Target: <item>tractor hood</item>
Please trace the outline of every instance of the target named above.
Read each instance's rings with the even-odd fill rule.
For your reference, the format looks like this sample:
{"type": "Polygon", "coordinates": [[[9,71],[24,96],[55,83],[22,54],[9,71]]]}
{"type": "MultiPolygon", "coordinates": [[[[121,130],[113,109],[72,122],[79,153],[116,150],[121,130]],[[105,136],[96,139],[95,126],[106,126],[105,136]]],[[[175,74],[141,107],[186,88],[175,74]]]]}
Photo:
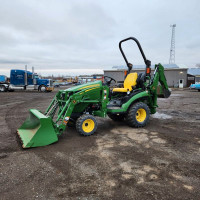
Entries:
{"type": "Polygon", "coordinates": [[[73,87],[70,88],[65,90],[65,91],[72,92],[81,91],[79,90],[88,89],[94,87],[101,87],[102,85],[102,81],[94,81],[96,82],[92,82],[80,85],[73,87]]]}

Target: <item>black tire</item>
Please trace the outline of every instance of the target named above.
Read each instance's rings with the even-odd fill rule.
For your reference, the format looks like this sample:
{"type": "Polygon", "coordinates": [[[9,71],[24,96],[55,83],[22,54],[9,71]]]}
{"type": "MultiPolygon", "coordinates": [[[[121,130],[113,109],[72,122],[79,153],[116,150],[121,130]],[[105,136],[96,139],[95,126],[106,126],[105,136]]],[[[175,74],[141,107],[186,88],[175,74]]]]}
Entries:
{"type": "Polygon", "coordinates": [[[127,122],[129,126],[133,127],[137,127],[137,128],[146,126],[146,125],[149,121],[150,114],[150,110],[148,106],[146,106],[148,105],[142,102],[138,102],[138,103],[133,104],[128,111],[126,118],[126,122],[127,122]]]}
{"type": "Polygon", "coordinates": [[[114,121],[124,121],[124,117],[126,117],[122,114],[116,115],[118,114],[113,114],[110,113],[109,112],[108,117],[114,121]]]}
{"type": "Polygon", "coordinates": [[[84,114],[81,113],[72,113],[70,117],[69,122],[66,124],[70,127],[76,127],[76,122],[78,118],[82,115],[84,114]]]}
{"type": "Polygon", "coordinates": [[[85,136],[88,136],[93,135],[97,128],[97,124],[98,125],[96,120],[94,116],[86,114],[85,114],[81,116],[77,119],[76,124],[76,129],[78,133],[85,136]]]}
{"type": "Polygon", "coordinates": [[[6,92],[7,90],[5,86],[4,85],[0,85],[0,92],[6,92]]]}
{"type": "Polygon", "coordinates": [[[200,92],[200,89],[198,89],[198,92],[200,92]]]}
{"type": "Polygon", "coordinates": [[[70,118],[68,123],[67,124],[68,127],[75,127],[76,125],[76,123],[77,119],[72,119],[70,118]]]}
{"type": "Polygon", "coordinates": [[[39,92],[47,92],[46,87],[45,85],[40,85],[38,89],[39,92]],[[44,88],[45,88],[45,89],[44,90],[44,88]]]}

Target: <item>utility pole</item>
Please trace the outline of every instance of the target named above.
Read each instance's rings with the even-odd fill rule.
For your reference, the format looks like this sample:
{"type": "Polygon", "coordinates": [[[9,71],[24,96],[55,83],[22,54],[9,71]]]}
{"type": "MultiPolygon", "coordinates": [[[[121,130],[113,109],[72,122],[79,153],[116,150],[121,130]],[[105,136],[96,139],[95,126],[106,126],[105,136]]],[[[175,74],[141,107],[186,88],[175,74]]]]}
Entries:
{"type": "Polygon", "coordinates": [[[175,64],[175,30],[176,24],[171,25],[169,26],[173,28],[172,29],[171,44],[170,53],[169,64],[175,64]]]}

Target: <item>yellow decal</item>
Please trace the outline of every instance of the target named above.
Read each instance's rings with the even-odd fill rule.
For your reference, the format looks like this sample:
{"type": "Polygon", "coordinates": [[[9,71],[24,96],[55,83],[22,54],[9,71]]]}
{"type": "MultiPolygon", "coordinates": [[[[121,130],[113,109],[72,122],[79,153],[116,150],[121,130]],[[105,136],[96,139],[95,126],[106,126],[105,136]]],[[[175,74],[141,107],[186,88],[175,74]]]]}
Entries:
{"type": "Polygon", "coordinates": [[[101,86],[99,84],[95,84],[93,85],[85,86],[78,89],[79,90],[86,88],[92,87],[101,86]]]}
{"type": "Polygon", "coordinates": [[[97,87],[93,88],[92,88],[85,91],[86,92],[99,88],[97,87]]]}

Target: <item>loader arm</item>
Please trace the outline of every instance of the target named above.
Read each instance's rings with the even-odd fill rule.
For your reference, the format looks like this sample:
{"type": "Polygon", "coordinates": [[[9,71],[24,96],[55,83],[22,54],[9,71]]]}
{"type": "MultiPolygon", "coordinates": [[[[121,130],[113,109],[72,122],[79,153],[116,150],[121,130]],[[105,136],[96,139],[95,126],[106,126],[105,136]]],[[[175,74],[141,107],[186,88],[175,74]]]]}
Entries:
{"type": "Polygon", "coordinates": [[[164,72],[164,67],[160,64],[157,65],[155,65],[155,69],[153,79],[151,81],[149,91],[151,97],[152,97],[150,101],[151,112],[153,115],[156,111],[157,106],[158,108],[157,101],[158,96],[160,97],[167,98],[171,95],[171,91],[170,93],[166,78],[164,72]],[[160,82],[160,87],[159,85],[160,82]]]}
{"type": "Polygon", "coordinates": [[[102,81],[97,81],[92,83],[74,87],[66,90],[60,90],[55,96],[47,109],[44,114],[36,109],[30,109],[30,114],[29,116],[19,129],[16,130],[21,140],[23,148],[28,148],[32,147],[45,146],[53,143],[58,141],[58,136],[60,136],[65,130],[71,116],[74,111],[77,112],[77,109],[81,113],[86,113],[88,106],[92,104],[96,104],[100,105],[98,110],[94,111],[92,115],[97,115],[102,117],[106,117],[106,106],[108,99],[109,88],[106,86],[102,86],[102,81]]]}

